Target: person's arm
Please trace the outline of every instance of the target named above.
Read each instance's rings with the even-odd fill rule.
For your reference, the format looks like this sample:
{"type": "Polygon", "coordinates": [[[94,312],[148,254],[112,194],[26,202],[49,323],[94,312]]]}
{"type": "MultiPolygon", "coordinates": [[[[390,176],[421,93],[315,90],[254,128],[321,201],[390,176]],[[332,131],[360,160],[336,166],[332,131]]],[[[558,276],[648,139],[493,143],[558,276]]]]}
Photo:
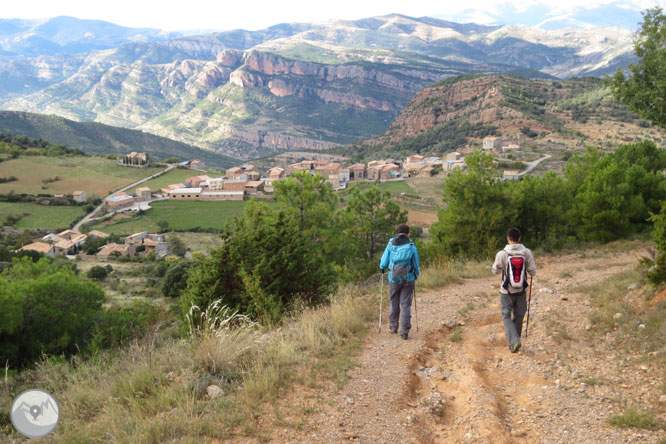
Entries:
{"type": "Polygon", "coordinates": [[[419,257],[417,248],[413,245],[412,244],[413,251],[413,255],[414,267],[413,267],[415,275],[415,278],[418,278],[420,274],[419,257]]]}
{"type": "Polygon", "coordinates": [[[496,255],[495,260],[492,266],[492,273],[496,275],[497,274],[498,274],[504,270],[505,266],[504,250],[500,250],[496,255]]]}
{"type": "Polygon", "coordinates": [[[535,260],[532,252],[528,248],[527,253],[527,271],[532,277],[536,276],[536,272],[537,270],[535,260]]]}
{"type": "Polygon", "coordinates": [[[389,262],[390,250],[389,252],[390,241],[387,245],[383,254],[380,261],[380,269],[387,269],[389,266],[389,262]]]}

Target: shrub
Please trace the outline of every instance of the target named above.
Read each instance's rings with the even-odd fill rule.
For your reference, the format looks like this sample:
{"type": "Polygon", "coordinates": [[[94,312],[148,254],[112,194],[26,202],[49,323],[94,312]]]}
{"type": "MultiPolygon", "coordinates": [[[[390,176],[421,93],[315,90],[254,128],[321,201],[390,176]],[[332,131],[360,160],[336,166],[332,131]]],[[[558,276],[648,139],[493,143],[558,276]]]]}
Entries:
{"type": "Polygon", "coordinates": [[[34,263],[27,258],[13,260],[13,267],[0,278],[0,314],[0,361],[7,362],[13,367],[21,367],[30,363],[37,359],[43,354],[63,354],[67,355],[75,353],[90,339],[90,333],[104,301],[104,292],[95,284],[88,281],[81,281],[70,267],[59,266],[43,258],[34,263]]]}
{"type": "Polygon", "coordinates": [[[101,281],[105,280],[109,272],[106,268],[98,265],[94,265],[96,266],[91,267],[88,272],[87,275],[88,278],[101,281]]]}

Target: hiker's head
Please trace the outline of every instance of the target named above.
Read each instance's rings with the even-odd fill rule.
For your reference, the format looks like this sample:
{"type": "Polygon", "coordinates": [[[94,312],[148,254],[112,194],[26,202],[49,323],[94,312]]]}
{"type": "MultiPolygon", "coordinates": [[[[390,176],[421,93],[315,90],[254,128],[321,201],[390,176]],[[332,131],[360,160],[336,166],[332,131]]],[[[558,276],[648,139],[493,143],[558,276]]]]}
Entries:
{"type": "Polygon", "coordinates": [[[519,229],[517,228],[510,228],[507,233],[507,241],[510,243],[519,243],[521,239],[521,233],[519,229]]]}
{"type": "Polygon", "coordinates": [[[406,224],[399,224],[396,228],[396,234],[404,234],[409,235],[410,233],[410,229],[408,225],[406,224]]]}

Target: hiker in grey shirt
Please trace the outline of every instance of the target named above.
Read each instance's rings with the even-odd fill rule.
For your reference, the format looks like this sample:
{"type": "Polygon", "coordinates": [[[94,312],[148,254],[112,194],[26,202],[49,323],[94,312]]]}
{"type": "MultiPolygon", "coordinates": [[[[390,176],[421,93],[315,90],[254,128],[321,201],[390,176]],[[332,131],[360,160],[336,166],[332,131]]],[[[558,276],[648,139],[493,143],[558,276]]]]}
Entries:
{"type": "Polygon", "coordinates": [[[502,285],[500,289],[500,301],[505,332],[511,353],[517,352],[521,346],[521,336],[523,319],[527,309],[526,291],[528,287],[527,280],[527,272],[531,276],[536,276],[536,264],[532,252],[521,244],[521,231],[517,228],[510,228],[507,233],[507,239],[508,245],[496,255],[492,268],[493,275],[502,272],[502,285]]]}

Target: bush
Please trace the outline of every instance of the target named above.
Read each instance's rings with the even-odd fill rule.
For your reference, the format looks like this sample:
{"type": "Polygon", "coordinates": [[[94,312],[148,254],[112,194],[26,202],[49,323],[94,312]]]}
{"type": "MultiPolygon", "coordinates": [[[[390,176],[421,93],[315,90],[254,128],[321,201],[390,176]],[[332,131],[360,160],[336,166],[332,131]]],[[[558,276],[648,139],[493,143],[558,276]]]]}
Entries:
{"type": "Polygon", "coordinates": [[[162,285],[162,292],[165,297],[174,298],[179,297],[182,291],[186,289],[188,276],[189,271],[193,264],[191,261],[181,260],[169,266],[164,275],[164,279],[162,285]]]}
{"type": "Polygon", "coordinates": [[[91,279],[102,281],[106,278],[109,272],[106,268],[98,265],[96,265],[92,267],[88,270],[87,276],[90,280],[91,279]]]}
{"type": "Polygon", "coordinates": [[[297,220],[290,218],[284,210],[274,211],[264,204],[252,202],[245,208],[245,217],[237,219],[229,233],[225,233],[223,246],[211,251],[210,258],[202,258],[190,272],[186,291],[182,297],[183,316],[188,313],[193,304],[204,310],[214,301],[221,300],[223,304],[250,316],[268,321],[276,321],[276,316],[298,301],[313,303],[321,301],[335,286],[336,279],[331,262],[320,253],[319,247],[311,236],[302,236],[297,220]]]}
{"type": "Polygon", "coordinates": [[[161,314],[160,309],[151,303],[143,302],[134,302],[129,305],[120,307],[116,306],[103,310],[98,316],[94,330],[94,334],[90,344],[91,350],[97,350],[112,347],[117,347],[127,343],[132,339],[144,335],[148,330],[159,318],[161,314]]]}
{"type": "Polygon", "coordinates": [[[41,259],[34,263],[27,258],[13,260],[13,267],[0,278],[0,361],[8,363],[10,367],[22,367],[34,361],[44,354],[61,354],[70,355],[78,352],[88,341],[97,316],[101,310],[104,299],[104,292],[95,284],[88,281],[81,281],[70,267],[57,265],[45,259],[41,259]]]}

